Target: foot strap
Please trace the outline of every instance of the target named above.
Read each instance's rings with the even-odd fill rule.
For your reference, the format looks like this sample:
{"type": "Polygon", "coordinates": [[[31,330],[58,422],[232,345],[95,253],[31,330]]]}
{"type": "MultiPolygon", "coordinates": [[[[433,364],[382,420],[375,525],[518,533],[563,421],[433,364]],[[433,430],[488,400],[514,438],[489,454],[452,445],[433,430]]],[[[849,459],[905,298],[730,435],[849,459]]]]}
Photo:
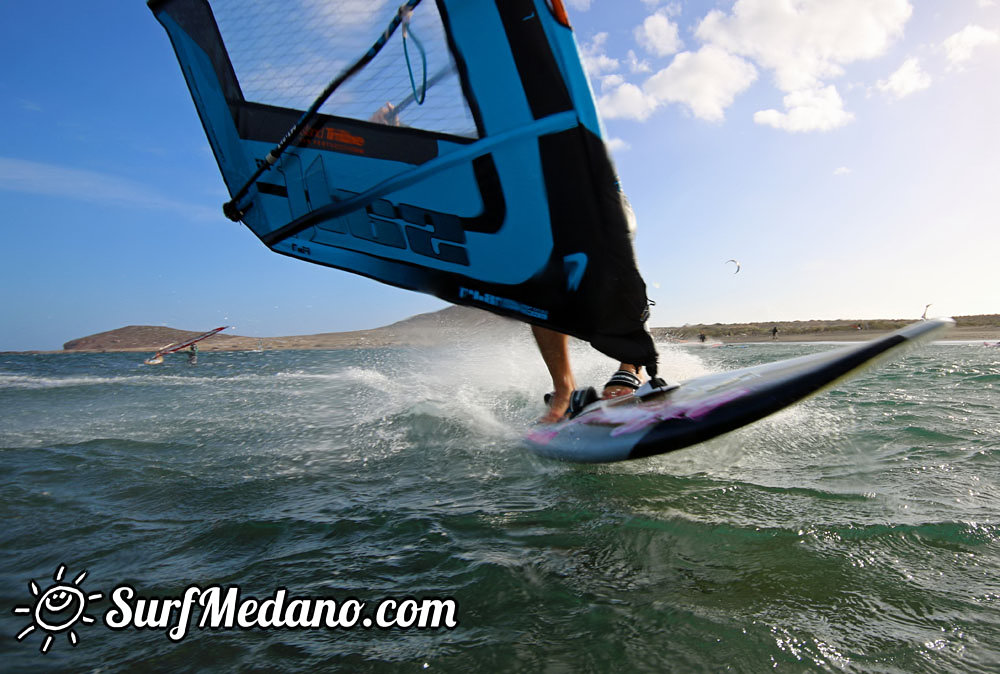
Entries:
{"type": "Polygon", "coordinates": [[[594,402],[598,401],[600,397],[594,387],[590,386],[585,388],[575,390],[572,395],[570,404],[567,413],[570,418],[574,418],[588,406],[594,402]]]}
{"type": "MultiPolygon", "coordinates": [[[[585,408],[594,402],[598,401],[600,397],[593,386],[584,388],[577,389],[572,392],[569,406],[566,413],[566,418],[571,419],[578,415],[585,408]]],[[[554,393],[547,393],[544,397],[544,401],[548,405],[554,393]]]]}
{"type": "Polygon", "coordinates": [[[614,386],[623,386],[635,390],[641,386],[641,382],[637,375],[627,370],[617,370],[611,377],[603,388],[614,386]]]}
{"type": "Polygon", "coordinates": [[[636,392],[635,396],[641,399],[656,394],[663,394],[679,388],[680,384],[675,382],[669,382],[658,377],[654,377],[641,386],[636,392]]]}

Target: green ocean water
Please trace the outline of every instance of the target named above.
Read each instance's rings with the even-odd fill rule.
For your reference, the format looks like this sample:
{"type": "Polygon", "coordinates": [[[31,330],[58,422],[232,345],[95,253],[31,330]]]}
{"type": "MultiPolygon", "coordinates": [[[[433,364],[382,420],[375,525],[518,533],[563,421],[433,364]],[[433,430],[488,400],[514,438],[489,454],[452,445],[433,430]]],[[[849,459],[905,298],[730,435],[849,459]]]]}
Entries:
{"type": "MultiPolygon", "coordinates": [[[[541,362],[526,339],[461,348],[203,354],[194,368],[181,355],[158,367],[142,366],[142,354],[0,355],[0,665],[2,671],[697,672],[736,671],[983,672],[1000,670],[1000,350],[976,344],[934,344],[757,424],[676,454],[602,467],[571,465],[538,458],[518,443],[521,435],[539,413],[546,383],[541,362]],[[190,586],[238,586],[242,595],[268,599],[281,587],[297,597],[355,598],[372,605],[389,597],[454,599],[458,625],[450,629],[199,629],[194,623],[181,641],[171,641],[164,629],[108,629],[109,591],[125,583],[143,597],[179,597],[190,586]],[[58,632],[43,655],[44,625],[17,639],[36,614],[14,613],[52,585],[59,566],[87,592],[105,595],[85,605],[93,621],[58,632]]],[[[669,377],[687,377],[835,348],[830,345],[776,343],[736,348],[663,347],[662,368],[669,377]]],[[[599,384],[613,368],[608,360],[582,348],[575,354],[579,381],[599,384]]]]}

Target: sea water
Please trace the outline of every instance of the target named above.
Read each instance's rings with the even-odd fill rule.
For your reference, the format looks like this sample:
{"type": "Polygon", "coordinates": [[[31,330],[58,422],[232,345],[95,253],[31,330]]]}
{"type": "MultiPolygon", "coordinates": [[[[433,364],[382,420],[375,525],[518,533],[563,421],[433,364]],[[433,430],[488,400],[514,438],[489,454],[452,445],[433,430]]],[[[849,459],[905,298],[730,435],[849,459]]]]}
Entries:
{"type": "MultiPolygon", "coordinates": [[[[749,427],[672,455],[610,465],[570,465],[533,456],[518,440],[541,409],[547,376],[528,338],[432,348],[201,354],[197,366],[176,355],[161,366],[143,366],[144,353],[0,355],[0,669],[7,671],[212,671],[671,672],[731,671],[986,672],[1000,669],[1000,349],[974,344],[933,344],[749,427]],[[178,616],[182,598],[214,588],[261,602],[279,596],[357,601],[367,612],[387,601],[435,599],[451,601],[451,627],[276,627],[249,614],[246,624],[198,625],[204,607],[193,601],[188,619],[178,616]],[[80,587],[83,610],[59,623],[48,587],[80,587]],[[145,618],[129,617],[111,597],[126,598],[145,601],[145,618]],[[155,598],[176,599],[175,610],[155,613],[155,598]]],[[[835,348],[831,345],[779,343],[717,348],[662,346],[662,369],[677,379],[835,348]]],[[[614,364],[580,345],[574,353],[579,381],[600,384],[614,364]]]]}

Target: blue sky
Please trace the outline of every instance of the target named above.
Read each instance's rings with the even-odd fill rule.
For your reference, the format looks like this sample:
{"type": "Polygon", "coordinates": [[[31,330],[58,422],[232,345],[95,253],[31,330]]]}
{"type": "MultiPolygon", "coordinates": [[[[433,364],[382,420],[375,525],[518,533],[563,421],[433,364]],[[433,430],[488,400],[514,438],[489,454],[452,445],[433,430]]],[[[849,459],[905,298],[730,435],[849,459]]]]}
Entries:
{"type": "MultiPolygon", "coordinates": [[[[568,0],[568,6],[622,180],[639,218],[638,259],[655,305],[651,325],[816,318],[916,318],[930,302],[932,314],[1000,313],[996,260],[1000,237],[1000,2],[984,0],[773,0],[704,1],[568,0]],[[739,259],[743,269],[734,276],[729,258],[739,259]]],[[[223,218],[218,207],[227,195],[165,34],[142,2],[0,2],[0,96],[5,122],[0,128],[0,208],[3,212],[0,275],[5,300],[0,328],[0,349],[56,349],[69,339],[130,324],[164,325],[197,331],[230,323],[238,334],[268,336],[368,328],[445,306],[438,300],[271,254],[246,229],[223,218]]]]}

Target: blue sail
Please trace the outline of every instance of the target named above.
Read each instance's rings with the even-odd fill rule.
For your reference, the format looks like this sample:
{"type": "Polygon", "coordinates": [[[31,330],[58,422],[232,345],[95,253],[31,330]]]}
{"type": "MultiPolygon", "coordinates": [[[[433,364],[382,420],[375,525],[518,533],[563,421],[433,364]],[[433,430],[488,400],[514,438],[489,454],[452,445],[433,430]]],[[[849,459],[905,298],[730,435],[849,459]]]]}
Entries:
{"type": "Polygon", "coordinates": [[[411,0],[400,6],[381,0],[150,0],[149,6],[168,33],[232,200],[224,207],[275,252],[540,325],[582,338],[613,358],[655,368],[656,352],[644,325],[648,304],[629,236],[627,211],[604,142],[595,104],[564,9],[558,0],[411,0]]]}

